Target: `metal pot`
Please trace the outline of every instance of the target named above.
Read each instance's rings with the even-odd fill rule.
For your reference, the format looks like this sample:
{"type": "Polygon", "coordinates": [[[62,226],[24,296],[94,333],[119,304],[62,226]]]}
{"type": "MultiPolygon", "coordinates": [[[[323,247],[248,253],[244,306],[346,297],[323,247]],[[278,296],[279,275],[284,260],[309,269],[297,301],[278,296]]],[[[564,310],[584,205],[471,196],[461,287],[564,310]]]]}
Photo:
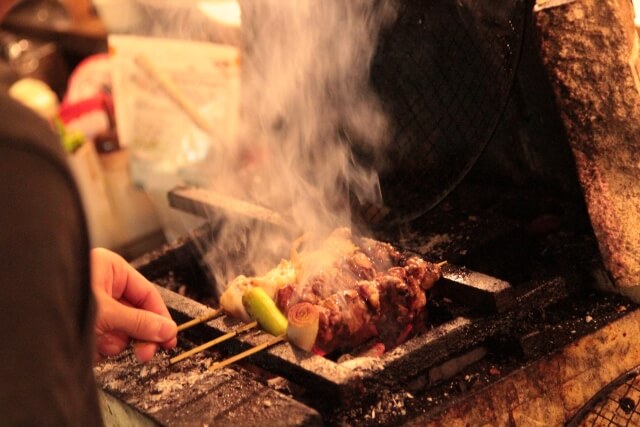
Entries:
{"type": "Polygon", "coordinates": [[[59,48],[55,43],[42,41],[36,39],[23,37],[9,32],[0,32],[0,55],[5,62],[13,72],[17,78],[31,77],[44,81],[61,97],[64,93],[69,73],[65,60],[59,48]]]}

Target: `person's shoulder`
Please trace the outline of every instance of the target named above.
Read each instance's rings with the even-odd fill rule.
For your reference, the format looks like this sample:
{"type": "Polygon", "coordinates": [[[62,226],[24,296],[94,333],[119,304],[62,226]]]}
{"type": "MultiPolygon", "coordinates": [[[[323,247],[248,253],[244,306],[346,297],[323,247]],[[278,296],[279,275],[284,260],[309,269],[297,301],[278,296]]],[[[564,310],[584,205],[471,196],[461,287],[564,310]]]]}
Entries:
{"type": "Polygon", "coordinates": [[[12,98],[6,93],[0,93],[0,153],[21,152],[26,152],[54,166],[65,175],[69,175],[68,164],[60,140],[49,123],[33,111],[12,98]]]}
{"type": "Polygon", "coordinates": [[[30,109],[13,99],[7,93],[0,93],[0,147],[32,151],[56,161],[63,161],[64,156],[61,144],[50,125],[45,120],[30,109]]]}

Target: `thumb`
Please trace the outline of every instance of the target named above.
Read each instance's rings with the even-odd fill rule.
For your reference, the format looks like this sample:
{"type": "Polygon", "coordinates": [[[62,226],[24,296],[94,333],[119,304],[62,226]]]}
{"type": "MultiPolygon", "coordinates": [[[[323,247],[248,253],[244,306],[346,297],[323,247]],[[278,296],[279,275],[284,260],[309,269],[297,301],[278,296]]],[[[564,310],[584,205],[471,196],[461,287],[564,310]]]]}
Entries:
{"type": "Polygon", "coordinates": [[[132,338],[145,341],[158,342],[164,342],[175,338],[177,331],[177,326],[174,321],[165,317],[149,311],[131,307],[121,304],[114,300],[109,301],[110,309],[104,311],[111,313],[104,319],[108,329],[126,334],[132,338]]]}

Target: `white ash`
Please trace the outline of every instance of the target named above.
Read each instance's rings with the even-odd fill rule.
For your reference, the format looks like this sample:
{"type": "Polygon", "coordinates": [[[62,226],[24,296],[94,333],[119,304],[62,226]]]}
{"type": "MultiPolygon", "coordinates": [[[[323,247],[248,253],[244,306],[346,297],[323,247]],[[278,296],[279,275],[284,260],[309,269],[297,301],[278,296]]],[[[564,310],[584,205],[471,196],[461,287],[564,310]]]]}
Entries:
{"type": "Polygon", "coordinates": [[[173,404],[187,389],[191,395],[199,391],[198,386],[214,375],[218,377],[224,377],[228,375],[225,371],[212,372],[208,370],[213,362],[212,358],[199,354],[176,365],[170,365],[168,361],[169,356],[164,352],[159,352],[150,362],[143,364],[137,361],[130,350],[125,354],[105,361],[94,368],[94,373],[98,383],[101,387],[132,406],[151,414],[155,413],[173,404]]]}
{"type": "Polygon", "coordinates": [[[440,234],[426,235],[421,235],[419,239],[414,239],[410,237],[404,238],[400,238],[398,242],[400,246],[408,248],[420,254],[427,254],[433,258],[443,258],[454,242],[460,241],[464,240],[464,236],[451,233],[438,233],[440,234]]]}
{"type": "Polygon", "coordinates": [[[415,398],[410,393],[404,392],[399,392],[393,393],[389,391],[383,391],[378,401],[372,409],[370,413],[365,415],[365,418],[370,419],[375,419],[378,414],[392,415],[393,414],[406,415],[406,400],[415,398]]]}
{"type": "Polygon", "coordinates": [[[361,370],[366,371],[377,370],[381,370],[385,367],[380,357],[355,357],[340,363],[340,366],[356,371],[361,370]]]}
{"type": "Polygon", "coordinates": [[[451,243],[452,239],[450,234],[436,234],[432,236],[428,236],[425,243],[419,247],[418,246],[418,251],[422,254],[431,253],[435,253],[439,246],[442,246],[451,243]]]}

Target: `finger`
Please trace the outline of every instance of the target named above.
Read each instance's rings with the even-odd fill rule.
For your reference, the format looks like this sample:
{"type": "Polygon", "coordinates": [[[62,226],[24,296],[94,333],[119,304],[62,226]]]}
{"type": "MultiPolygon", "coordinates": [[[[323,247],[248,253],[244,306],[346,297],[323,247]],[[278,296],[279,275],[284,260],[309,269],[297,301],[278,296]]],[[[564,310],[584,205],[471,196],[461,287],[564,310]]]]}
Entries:
{"type": "Polygon", "coordinates": [[[136,342],[133,347],[134,354],[138,360],[142,362],[146,362],[150,361],[153,357],[159,345],[153,343],[145,342],[136,342]]]}
{"type": "Polygon", "coordinates": [[[175,348],[177,344],[177,337],[174,338],[161,343],[162,348],[167,349],[175,348]]]}
{"type": "Polygon", "coordinates": [[[124,299],[136,307],[144,309],[164,316],[170,318],[169,312],[166,306],[154,284],[150,282],[140,273],[128,264],[124,267],[126,274],[125,288],[120,298],[124,299]]]}
{"type": "Polygon", "coordinates": [[[95,248],[90,251],[91,265],[91,283],[95,293],[97,291],[105,292],[111,296],[112,294],[112,287],[114,272],[114,268],[111,268],[115,261],[110,251],[102,248],[95,248]]]}
{"type": "Polygon", "coordinates": [[[101,288],[116,299],[124,300],[136,307],[151,311],[164,316],[170,318],[169,312],[154,284],[148,281],[141,273],[136,270],[118,254],[101,248],[97,248],[92,251],[92,261],[94,265],[95,275],[96,281],[101,284],[101,288]]]}
{"type": "MultiPolygon", "coordinates": [[[[162,343],[161,344],[162,348],[166,349],[170,349],[176,347],[177,345],[177,336],[173,338],[162,343]]],[[[119,300],[120,303],[125,305],[129,307],[133,307],[131,304],[124,300],[119,300]]]]}
{"type": "Polygon", "coordinates": [[[117,331],[125,334],[130,337],[143,341],[147,341],[161,343],[172,340],[177,336],[177,326],[174,321],[158,314],[145,310],[129,307],[112,299],[104,298],[102,302],[103,306],[99,328],[104,331],[117,331]]]}
{"type": "MultiPolygon", "coordinates": [[[[177,343],[177,336],[160,344],[164,349],[170,349],[176,347],[177,343]]],[[[126,301],[120,299],[119,303],[125,305],[129,307],[134,307],[126,301]]],[[[126,339],[128,337],[123,336],[123,339],[126,339]]]]}
{"type": "Polygon", "coordinates": [[[126,335],[113,332],[111,333],[107,333],[97,337],[96,340],[96,350],[98,354],[108,357],[116,355],[120,353],[125,350],[128,346],[130,341],[126,335]]]}

